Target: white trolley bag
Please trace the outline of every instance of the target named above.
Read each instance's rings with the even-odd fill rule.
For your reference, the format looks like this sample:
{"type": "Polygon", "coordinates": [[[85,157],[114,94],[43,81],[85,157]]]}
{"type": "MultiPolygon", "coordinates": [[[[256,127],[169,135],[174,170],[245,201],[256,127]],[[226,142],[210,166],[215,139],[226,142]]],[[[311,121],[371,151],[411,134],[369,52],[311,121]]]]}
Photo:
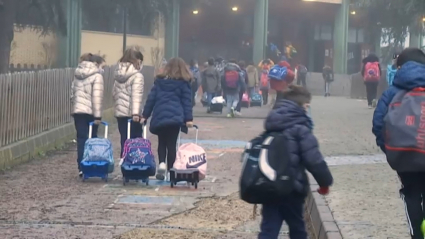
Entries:
{"type": "Polygon", "coordinates": [[[190,183],[197,189],[199,181],[205,178],[207,169],[207,156],[205,151],[202,147],[197,144],[198,140],[198,128],[195,124],[194,127],[196,131],[196,136],[195,143],[189,143],[181,144],[181,137],[179,133],[178,145],[179,145],[175,161],[172,169],[170,169],[170,181],[171,187],[182,181],[185,182],[190,183]]]}

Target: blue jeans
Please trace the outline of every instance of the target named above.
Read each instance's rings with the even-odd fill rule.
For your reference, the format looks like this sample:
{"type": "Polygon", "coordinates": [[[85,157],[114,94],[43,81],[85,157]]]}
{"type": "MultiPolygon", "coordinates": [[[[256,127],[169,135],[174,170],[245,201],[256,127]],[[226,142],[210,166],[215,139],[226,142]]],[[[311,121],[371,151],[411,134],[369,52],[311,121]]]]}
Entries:
{"type": "Polygon", "coordinates": [[[289,228],[289,237],[292,239],[308,239],[303,216],[304,208],[304,198],[299,196],[291,196],[287,198],[282,200],[279,204],[263,205],[262,214],[261,231],[258,236],[258,239],[277,239],[282,225],[283,221],[285,221],[289,228]]]}
{"type": "Polygon", "coordinates": [[[236,93],[232,94],[228,94],[226,95],[227,99],[226,98],[227,102],[227,109],[228,113],[231,113],[231,108],[236,109],[237,106],[239,101],[239,93],[236,93]]]}
{"type": "Polygon", "coordinates": [[[208,93],[207,91],[207,98],[208,106],[212,105],[211,104],[212,99],[215,97],[216,93],[208,93]]]}

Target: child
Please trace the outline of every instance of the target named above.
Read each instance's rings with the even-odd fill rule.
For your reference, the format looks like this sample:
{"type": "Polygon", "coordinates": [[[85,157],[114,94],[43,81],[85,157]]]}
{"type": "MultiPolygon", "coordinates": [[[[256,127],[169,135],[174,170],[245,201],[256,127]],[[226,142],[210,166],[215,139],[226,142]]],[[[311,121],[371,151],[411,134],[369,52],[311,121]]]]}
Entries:
{"type": "MultiPolygon", "coordinates": [[[[386,153],[384,133],[384,118],[388,112],[389,106],[396,94],[402,90],[409,91],[419,87],[425,87],[425,54],[419,48],[407,48],[398,56],[396,64],[398,70],[392,85],[382,95],[375,110],[373,118],[373,126],[372,130],[376,138],[377,145],[386,153]]],[[[424,217],[424,210],[422,206],[424,202],[425,188],[425,171],[418,170],[417,172],[412,171],[406,172],[397,172],[402,184],[402,188],[400,194],[405,204],[405,208],[408,219],[409,226],[412,239],[423,239],[424,235],[421,231],[421,227],[424,217]]],[[[408,157],[401,166],[408,167],[411,162],[408,157]]],[[[403,121],[400,125],[405,125],[403,121]]],[[[409,127],[416,127],[414,125],[409,127]]]]}
{"type": "Polygon", "coordinates": [[[224,74],[222,77],[222,84],[223,92],[226,97],[227,105],[227,110],[228,112],[227,117],[230,118],[235,117],[236,112],[236,108],[238,104],[239,100],[239,92],[245,89],[245,85],[244,76],[240,67],[236,64],[236,60],[231,59],[224,69],[224,74]]]}
{"type": "Polygon", "coordinates": [[[286,61],[281,61],[277,64],[281,67],[286,67],[287,69],[287,73],[284,80],[278,80],[270,79],[270,83],[271,89],[275,90],[276,92],[276,101],[277,101],[282,98],[283,94],[283,92],[287,89],[288,85],[289,85],[293,82],[295,78],[295,74],[292,70],[290,64],[286,61]]]}
{"type": "MultiPolygon", "coordinates": [[[[164,180],[166,171],[172,168],[176,158],[176,145],[178,136],[182,126],[193,127],[192,102],[193,101],[190,83],[192,76],[183,59],[179,58],[173,58],[168,63],[165,68],[163,73],[157,76],[144,108],[142,121],[146,120],[153,114],[150,126],[150,131],[154,134],[158,135],[158,149],[159,165],[156,177],[159,180],[164,180]],[[165,163],[167,158],[167,166],[165,163]]],[[[187,133],[187,127],[181,130],[187,133]]]]}
{"type": "Polygon", "coordinates": [[[105,61],[102,57],[89,53],[81,56],[79,65],[75,71],[74,78],[71,89],[72,115],[74,119],[75,126],[77,134],[77,161],[79,172],[80,177],[83,175],[79,167],[83,157],[85,143],[88,138],[89,130],[89,122],[95,121],[92,130],[92,137],[97,137],[98,126],[101,121],[102,107],[104,88],[104,82],[102,74],[103,70],[103,66],[105,61]]]}
{"type": "Polygon", "coordinates": [[[381,74],[381,68],[379,62],[379,58],[374,54],[372,53],[362,60],[362,65],[361,74],[364,78],[364,82],[366,87],[367,100],[369,109],[371,109],[376,106],[377,98],[376,100],[377,94],[377,90],[381,74]]]}
{"type": "Polygon", "coordinates": [[[144,77],[141,72],[143,60],[143,55],[137,48],[129,48],[124,52],[123,56],[120,60],[114,74],[114,78],[115,82],[113,88],[113,96],[115,103],[115,117],[117,118],[118,128],[120,135],[120,140],[121,146],[120,157],[122,157],[124,144],[127,139],[127,134],[128,120],[132,119],[131,125],[130,138],[137,138],[142,137],[142,132],[143,128],[140,122],[144,89],[144,77]]]}
{"type": "Polygon", "coordinates": [[[322,70],[322,74],[324,81],[325,88],[325,92],[324,96],[326,97],[330,96],[330,85],[334,80],[334,73],[332,69],[329,65],[325,65],[322,70]]]}
{"type": "Polygon", "coordinates": [[[281,99],[277,101],[273,109],[268,116],[265,122],[265,131],[282,131],[287,135],[288,141],[288,148],[291,156],[290,160],[293,171],[295,177],[294,190],[290,195],[282,199],[279,204],[263,205],[262,214],[261,230],[258,239],[277,239],[283,220],[289,226],[290,238],[299,239],[306,239],[308,238],[303,217],[304,209],[304,202],[309,189],[309,182],[305,170],[309,171],[317,181],[320,187],[318,192],[323,195],[328,193],[333,180],[332,176],[327,165],[320,152],[318,142],[312,132],[312,121],[308,115],[308,111],[311,99],[311,94],[303,87],[291,85],[288,90],[283,93],[281,99]]]}

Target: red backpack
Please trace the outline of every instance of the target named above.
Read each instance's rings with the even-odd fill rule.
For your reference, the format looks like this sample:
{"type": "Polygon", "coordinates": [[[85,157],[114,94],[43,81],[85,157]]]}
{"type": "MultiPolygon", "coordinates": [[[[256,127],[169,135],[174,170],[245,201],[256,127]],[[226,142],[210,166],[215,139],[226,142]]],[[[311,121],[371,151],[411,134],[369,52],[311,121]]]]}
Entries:
{"type": "Polygon", "coordinates": [[[225,72],[225,80],[227,88],[232,89],[237,89],[238,87],[239,80],[240,76],[239,72],[234,70],[230,70],[225,72]]]}
{"type": "Polygon", "coordinates": [[[260,83],[260,88],[263,89],[268,89],[270,86],[268,74],[268,71],[267,70],[263,70],[261,74],[260,83]]]}
{"type": "Polygon", "coordinates": [[[379,62],[367,62],[364,69],[364,81],[369,82],[374,82],[379,81],[381,77],[380,74],[379,66],[379,62]]]}

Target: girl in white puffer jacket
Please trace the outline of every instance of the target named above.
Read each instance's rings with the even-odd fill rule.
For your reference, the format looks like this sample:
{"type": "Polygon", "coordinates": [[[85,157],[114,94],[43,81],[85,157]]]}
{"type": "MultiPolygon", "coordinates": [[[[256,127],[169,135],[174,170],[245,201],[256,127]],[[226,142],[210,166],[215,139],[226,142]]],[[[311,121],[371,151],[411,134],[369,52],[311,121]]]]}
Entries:
{"type": "Polygon", "coordinates": [[[93,127],[92,136],[97,137],[98,126],[101,120],[102,112],[102,106],[104,90],[103,68],[105,61],[101,56],[90,54],[85,54],[80,57],[80,62],[75,72],[71,88],[72,114],[74,121],[77,134],[77,159],[78,167],[81,177],[80,163],[83,157],[85,143],[88,138],[89,130],[89,123],[94,121],[96,123],[93,127]]]}

